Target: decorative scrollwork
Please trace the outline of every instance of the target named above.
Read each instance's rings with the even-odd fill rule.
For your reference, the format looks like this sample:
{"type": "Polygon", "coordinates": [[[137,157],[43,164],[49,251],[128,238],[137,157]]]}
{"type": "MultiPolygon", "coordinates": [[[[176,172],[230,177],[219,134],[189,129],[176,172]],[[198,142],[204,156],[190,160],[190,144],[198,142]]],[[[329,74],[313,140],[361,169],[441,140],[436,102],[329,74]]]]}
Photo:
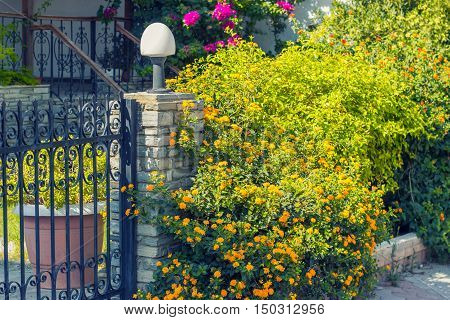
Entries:
{"type": "MultiPolygon", "coordinates": [[[[120,151],[124,136],[120,120],[123,103],[119,100],[93,98],[87,102],[83,99],[61,103],[48,103],[36,102],[24,104],[18,103],[11,105],[1,102],[0,119],[0,140],[0,167],[6,171],[6,182],[0,174],[0,195],[3,207],[15,207],[19,202],[22,214],[26,205],[32,205],[31,211],[38,212],[41,217],[41,205],[49,208],[52,203],[54,209],[65,213],[65,199],[74,202],[76,207],[77,201],[90,202],[106,201],[109,190],[105,190],[108,182],[120,180],[120,151]],[[64,204],[56,206],[57,200],[64,204]],[[4,203],[4,194],[7,199],[4,203]]],[[[49,270],[41,266],[39,274],[31,274],[27,266],[23,266],[27,276],[20,281],[11,278],[6,282],[0,282],[0,296],[7,298],[11,295],[22,298],[31,296],[43,299],[74,299],[97,298],[108,295],[109,291],[120,289],[122,276],[118,267],[121,258],[120,249],[106,252],[98,252],[96,257],[87,257],[82,262],[71,256],[71,261],[59,262],[49,270]],[[95,274],[95,281],[87,280],[83,288],[76,288],[81,285],[74,282],[74,287],[68,289],[61,288],[61,278],[70,279],[78,273],[85,274],[90,272],[95,274]]],[[[45,246],[45,242],[41,241],[41,251],[45,246]]]]}

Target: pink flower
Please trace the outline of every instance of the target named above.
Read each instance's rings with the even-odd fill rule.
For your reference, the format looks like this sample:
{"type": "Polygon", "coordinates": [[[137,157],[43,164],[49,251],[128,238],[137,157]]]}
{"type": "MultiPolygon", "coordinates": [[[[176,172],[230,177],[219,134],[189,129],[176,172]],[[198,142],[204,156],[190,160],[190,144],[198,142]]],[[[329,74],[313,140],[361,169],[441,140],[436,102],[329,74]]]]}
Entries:
{"type": "Polygon", "coordinates": [[[225,47],[225,42],[220,40],[221,41],[217,41],[215,42],[215,46],[218,48],[223,47],[221,48],[225,47]]]}
{"type": "Polygon", "coordinates": [[[228,28],[230,29],[234,29],[235,25],[235,23],[231,20],[229,20],[225,22],[222,25],[222,27],[224,30],[228,28]]]}
{"type": "Polygon", "coordinates": [[[117,16],[117,9],[114,7],[106,7],[103,12],[104,17],[107,19],[112,19],[116,14],[117,16]]]}
{"type": "Polygon", "coordinates": [[[215,43],[211,43],[209,44],[208,44],[203,47],[206,52],[211,53],[215,52],[217,49],[216,45],[215,43]]]}
{"type": "Polygon", "coordinates": [[[228,38],[227,41],[228,46],[236,46],[238,44],[238,40],[240,40],[241,39],[239,35],[233,35],[233,36],[228,38]]]}
{"type": "Polygon", "coordinates": [[[216,5],[211,18],[221,21],[227,20],[232,17],[236,15],[236,10],[232,9],[232,5],[225,2],[218,2],[216,5]]]}
{"type": "Polygon", "coordinates": [[[199,13],[196,11],[191,11],[184,15],[183,20],[184,24],[189,27],[192,26],[193,26],[198,22],[201,17],[199,13]]]}
{"type": "Polygon", "coordinates": [[[295,6],[289,2],[287,1],[277,1],[277,3],[276,3],[278,6],[279,7],[287,12],[290,12],[294,10],[295,8],[295,6]]]}

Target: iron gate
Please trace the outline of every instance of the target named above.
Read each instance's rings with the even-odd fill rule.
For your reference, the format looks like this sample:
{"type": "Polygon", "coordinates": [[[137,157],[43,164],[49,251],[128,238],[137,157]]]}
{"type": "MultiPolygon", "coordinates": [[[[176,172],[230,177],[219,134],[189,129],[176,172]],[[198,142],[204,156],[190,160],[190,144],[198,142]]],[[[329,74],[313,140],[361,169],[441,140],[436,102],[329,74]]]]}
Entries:
{"type": "Polygon", "coordinates": [[[130,204],[126,193],[120,192],[120,187],[136,181],[136,110],[126,103],[121,94],[117,99],[105,98],[55,104],[51,102],[21,102],[10,105],[1,100],[0,125],[0,263],[0,299],[107,299],[116,298],[128,299],[135,292],[136,278],[135,255],[135,223],[123,214],[130,204]]]}

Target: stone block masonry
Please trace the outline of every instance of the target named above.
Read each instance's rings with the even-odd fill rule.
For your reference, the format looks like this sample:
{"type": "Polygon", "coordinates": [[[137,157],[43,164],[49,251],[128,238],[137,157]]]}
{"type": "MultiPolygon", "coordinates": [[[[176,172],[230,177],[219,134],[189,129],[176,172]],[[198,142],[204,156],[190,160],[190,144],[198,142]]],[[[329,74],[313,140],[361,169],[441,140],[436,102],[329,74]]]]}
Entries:
{"type": "Polygon", "coordinates": [[[22,101],[22,106],[31,106],[32,101],[43,101],[47,102],[50,98],[50,85],[37,85],[33,86],[17,85],[12,86],[0,86],[0,101],[4,99],[7,103],[7,107],[16,108],[18,100],[22,101]]]}
{"type": "MultiPolygon", "coordinates": [[[[194,103],[190,109],[192,113],[198,120],[193,127],[195,139],[199,144],[203,139],[203,102],[195,101],[195,97],[191,94],[181,93],[173,93],[159,94],[140,92],[125,95],[125,99],[135,101],[138,109],[137,184],[136,188],[144,193],[149,180],[150,172],[157,171],[165,176],[166,184],[170,189],[187,188],[191,183],[196,169],[195,160],[178,148],[170,145],[171,133],[174,132],[178,133],[178,129],[183,108],[183,101],[189,101],[194,103]]],[[[138,288],[142,288],[153,279],[153,274],[156,269],[156,262],[168,253],[169,249],[175,246],[173,239],[161,233],[157,226],[139,223],[137,230],[137,272],[138,288]]],[[[118,207],[118,185],[115,185],[113,200],[117,205],[112,204],[113,216],[116,220],[119,216],[118,207]]],[[[118,238],[118,222],[113,223],[113,232],[118,238]]],[[[165,210],[164,206],[154,210],[154,214],[163,214],[165,210]]]]}

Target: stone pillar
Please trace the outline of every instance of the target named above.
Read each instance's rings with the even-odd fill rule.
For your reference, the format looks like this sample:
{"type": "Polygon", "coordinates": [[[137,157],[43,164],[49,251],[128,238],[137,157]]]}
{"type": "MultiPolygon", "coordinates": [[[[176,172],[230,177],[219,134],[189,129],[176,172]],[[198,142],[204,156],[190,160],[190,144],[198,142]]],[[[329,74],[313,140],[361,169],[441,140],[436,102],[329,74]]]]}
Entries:
{"type": "MultiPolygon", "coordinates": [[[[202,141],[203,123],[203,104],[199,101],[195,101],[193,94],[175,93],[158,94],[143,92],[138,93],[125,94],[125,99],[135,101],[138,108],[138,140],[137,187],[139,191],[145,192],[149,179],[149,174],[155,170],[166,177],[166,185],[172,189],[184,188],[189,186],[195,173],[195,167],[194,160],[176,147],[170,145],[171,133],[178,132],[179,121],[183,112],[182,107],[183,101],[194,101],[194,106],[190,108],[192,116],[198,119],[193,128],[196,141],[202,141]]],[[[153,273],[156,268],[156,262],[167,253],[169,248],[174,245],[173,239],[161,233],[155,225],[138,223],[137,232],[137,273],[138,287],[141,288],[153,279],[153,273]]],[[[164,214],[164,207],[156,209],[154,214],[164,214]]]]}

